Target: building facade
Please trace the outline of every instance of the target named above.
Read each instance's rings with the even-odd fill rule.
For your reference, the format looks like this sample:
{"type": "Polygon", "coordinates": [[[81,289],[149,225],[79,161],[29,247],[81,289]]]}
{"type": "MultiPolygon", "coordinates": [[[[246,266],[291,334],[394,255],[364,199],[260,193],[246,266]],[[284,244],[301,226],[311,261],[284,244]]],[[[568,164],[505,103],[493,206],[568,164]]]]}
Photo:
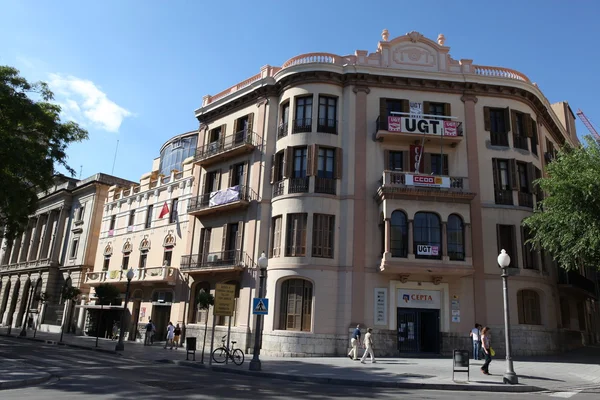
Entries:
{"type": "MultiPolygon", "coordinates": [[[[82,281],[82,276],[88,269],[93,268],[100,229],[100,218],[109,187],[116,185],[131,185],[131,182],[105,174],[97,174],[83,180],[79,180],[62,176],[56,176],[54,184],[48,191],[39,194],[39,206],[36,214],[31,216],[25,231],[11,243],[4,239],[0,256],[0,313],[2,326],[22,327],[24,323],[43,331],[58,332],[65,322],[65,331],[76,331],[79,312],[73,305],[67,310],[62,295],[63,288],[69,286],[80,288],[82,281]]],[[[87,293],[83,291],[84,299],[87,293]]]]}
{"type": "MultiPolygon", "coordinates": [[[[561,275],[549,256],[524,245],[528,234],[521,225],[544,195],[532,182],[543,175],[556,150],[565,143],[578,144],[573,115],[567,102],[550,104],[537,85],[522,73],[505,68],[476,65],[469,59],[453,60],[441,34],[435,42],[414,31],[391,40],[385,29],[374,53],[361,50],[347,56],[316,52],[292,58],[281,67],[264,66],[260,73],[213,96],[205,96],[196,116],[201,123],[194,165],[193,197],[187,207],[190,220],[186,251],[180,267],[189,278],[190,304],[183,321],[189,333],[202,338],[204,321],[213,322],[212,314],[203,315],[193,306],[200,290],[214,291],[216,283],[235,283],[237,303],[231,331],[241,348],[251,349],[254,320],[250,308],[258,286],[256,262],[263,250],[269,255],[266,295],[271,302],[264,326],[261,352],[274,355],[343,355],[348,346],[350,329],[357,324],[374,328],[380,354],[451,352],[456,347],[468,346],[468,333],[475,322],[492,327],[498,349],[502,353],[503,319],[502,285],[496,256],[504,248],[512,258],[509,289],[513,344],[516,354],[547,354],[582,344],[582,335],[592,340],[597,282],[583,271],[561,275]]],[[[227,318],[216,317],[218,335],[226,330],[227,318]]]]}
{"type": "MultiPolygon", "coordinates": [[[[124,298],[127,282],[127,271],[131,269],[135,272],[130,284],[130,300],[127,313],[127,340],[144,340],[145,326],[151,318],[157,329],[157,336],[163,338],[169,322],[182,323],[184,310],[187,306],[188,297],[187,282],[178,269],[180,261],[185,254],[189,217],[187,211],[192,197],[193,173],[193,157],[188,157],[189,153],[194,154],[197,140],[197,131],[175,136],[162,146],[160,157],[154,160],[151,172],[144,174],[139,182],[127,187],[111,187],[99,213],[101,224],[93,269],[86,274],[83,284],[87,287],[95,288],[100,284],[109,283],[119,288],[124,298]]],[[[108,312],[98,305],[94,289],[89,301],[85,306],[87,313],[85,333],[92,335],[99,331],[100,336],[109,335],[114,322],[119,320],[122,306],[110,307],[108,312]]]]}

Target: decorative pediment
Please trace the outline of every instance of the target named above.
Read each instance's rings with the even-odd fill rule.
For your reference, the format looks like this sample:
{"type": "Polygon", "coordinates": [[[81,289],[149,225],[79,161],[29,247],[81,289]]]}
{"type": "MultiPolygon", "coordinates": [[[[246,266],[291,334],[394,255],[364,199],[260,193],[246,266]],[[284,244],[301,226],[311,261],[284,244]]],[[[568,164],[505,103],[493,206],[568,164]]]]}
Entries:
{"type": "Polygon", "coordinates": [[[144,236],[140,243],[139,248],[140,251],[148,251],[150,248],[150,242],[146,235],[144,236]]]}
{"type": "Polygon", "coordinates": [[[106,256],[111,256],[113,253],[113,247],[112,247],[110,242],[109,242],[104,249],[103,255],[106,256]]]}
{"type": "Polygon", "coordinates": [[[125,254],[127,254],[131,252],[132,250],[132,245],[130,241],[130,239],[127,239],[123,246],[122,251],[125,254]]]}
{"type": "Polygon", "coordinates": [[[169,231],[167,235],[165,237],[163,243],[163,247],[171,247],[175,246],[175,238],[172,234],[172,231],[169,231]]]}

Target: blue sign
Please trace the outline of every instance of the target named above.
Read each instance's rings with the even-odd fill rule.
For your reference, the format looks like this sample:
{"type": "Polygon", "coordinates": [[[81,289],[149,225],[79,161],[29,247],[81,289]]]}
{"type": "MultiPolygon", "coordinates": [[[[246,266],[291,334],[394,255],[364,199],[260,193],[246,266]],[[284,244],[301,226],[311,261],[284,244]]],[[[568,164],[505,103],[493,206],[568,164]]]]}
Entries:
{"type": "Polygon", "coordinates": [[[267,315],[268,313],[269,300],[266,298],[253,298],[253,314],[258,315],[267,315]]]}

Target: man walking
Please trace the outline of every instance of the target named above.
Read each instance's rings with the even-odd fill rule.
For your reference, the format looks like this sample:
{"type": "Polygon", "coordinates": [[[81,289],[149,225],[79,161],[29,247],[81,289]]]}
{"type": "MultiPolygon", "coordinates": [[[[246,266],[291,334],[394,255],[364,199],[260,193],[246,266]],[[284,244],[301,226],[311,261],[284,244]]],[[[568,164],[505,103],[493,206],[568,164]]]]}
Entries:
{"type": "Polygon", "coordinates": [[[372,332],[372,328],[368,328],[364,340],[365,351],[361,359],[361,363],[365,364],[365,360],[368,353],[369,354],[371,361],[371,363],[376,363],[373,351],[372,332]]]}
{"type": "Polygon", "coordinates": [[[360,325],[357,325],[352,335],[351,342],[351,347],[352,347],[349,353],[348,352],[348,357],[356,361],[358,358],[358,346],[360,342],[361,336],[360,325]]]}
{"type": "Polygon", "coordinates": [[[149,319],[149,321],[146,325],[146,334],[145,338],[144,345],[151,345],[153,344],[155,327],[151,319],[149,319]]]}
{"type": "Polygon", "coordinates": [[[475,360],[479,360],[479,350],[481,346],[481,331],[480,333],[481,325],[477,323],[476,323],[473,329],[471,330],[470,335],[472,339],[473,345],[473,359],[475,360]]]}

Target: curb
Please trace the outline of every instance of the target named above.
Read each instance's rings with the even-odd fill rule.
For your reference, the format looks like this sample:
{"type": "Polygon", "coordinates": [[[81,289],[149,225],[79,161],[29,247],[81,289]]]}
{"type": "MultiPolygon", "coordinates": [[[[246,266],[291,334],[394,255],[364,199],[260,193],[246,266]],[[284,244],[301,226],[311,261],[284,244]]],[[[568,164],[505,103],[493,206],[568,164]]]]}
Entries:
{"type": "Polygon", "coordinates": [[[3,390],[21,388],[36,385],[44,383],[48,381],[52,378],[52,375],[45,373],[41,373],[45,375],[39,377],[20,380],[0,382],[0,390],[3,390]]]}
{"type": "Polygon", "coordinates": [[[51,340],[38,338],[28,337],[22,337],[4,334],[0,334],[0,336],[4,336],[4,337],[22,340],[23,339],[35,342],[45,343],[45,344],[62,346],[74,348],[91,351],[95,351],[108,354],[122,356],[122,353],[113,350],[109,350],[98,347],[99,348],[82,345],[64,342],[59,342],[55,340],[51,340]]]}

